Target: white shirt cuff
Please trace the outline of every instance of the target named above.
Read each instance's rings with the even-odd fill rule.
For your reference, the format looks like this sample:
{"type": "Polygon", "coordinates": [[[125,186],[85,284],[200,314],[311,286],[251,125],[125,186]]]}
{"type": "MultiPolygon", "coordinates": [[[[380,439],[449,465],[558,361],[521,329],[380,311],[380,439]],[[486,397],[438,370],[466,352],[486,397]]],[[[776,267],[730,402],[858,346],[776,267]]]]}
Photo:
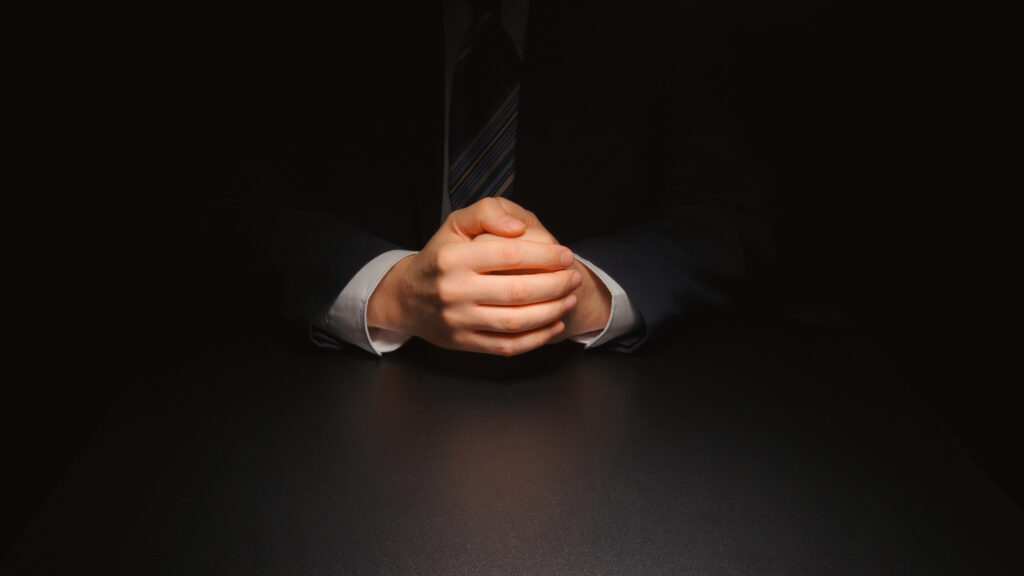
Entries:
{"type": "Polygon", "coordinates": [[[321,346],[335,348],[339,347],[332,339],[340,340],[357,346],[378,356],[398,349],[409,340],[412,336],[377,328],[368,328],[366,318],[368,301],[381,280],[398,261],[417,252],[405,250],[392,250],[381,254],[366,264],[347,284],[331,306],[313,322],[312,338],[315,343],[321,346]]]}
{"type": "Polygon", "coordinates": [[[610,276],[593,264],[577,255],[576,259],[596,274],[608,289],[611,294],[611,309],[608,322],[602,331],[589,333],[572,337],[572,341],[584,344],[586,350],[609,342],[640,327],[642,317],[638,310],[631,303],[624,289],[610,276]]]}

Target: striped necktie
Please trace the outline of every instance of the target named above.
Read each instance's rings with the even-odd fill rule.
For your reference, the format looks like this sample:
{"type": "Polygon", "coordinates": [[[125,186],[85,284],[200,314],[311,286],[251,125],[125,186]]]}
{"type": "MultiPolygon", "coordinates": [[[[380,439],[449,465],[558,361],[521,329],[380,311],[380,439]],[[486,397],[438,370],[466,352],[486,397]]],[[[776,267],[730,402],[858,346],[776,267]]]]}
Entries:
{"type": "Polygon", "coordinates": [[[455,68],[452,91],[449,142],[449,191],[452,210],[459,209],[486,197],[510,196],[515,176],[515,148],[517,128],[519,90],[519,57],[514,45],[500,25],[496,10],[477,12],[461,48],[455,68]]]}

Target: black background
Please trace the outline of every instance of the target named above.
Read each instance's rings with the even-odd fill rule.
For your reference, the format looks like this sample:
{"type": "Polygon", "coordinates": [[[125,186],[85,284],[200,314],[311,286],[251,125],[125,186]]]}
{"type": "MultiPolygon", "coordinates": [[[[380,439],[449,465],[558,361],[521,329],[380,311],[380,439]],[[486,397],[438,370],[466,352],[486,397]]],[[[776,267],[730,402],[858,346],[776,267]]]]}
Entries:
{"type": "MultiPolygon", "coordinates": [[[[746,7],[736,10],[732,70],[735,110],[745,124],[756,178],[776,190],[781,259],[775,301],[795,315],[823,322],[847,321],[886,354],[893,366],[1019,506],[1024,505],[1023,392],[1019,218],[1022,158],[1019,78],[1024,67],[1024,51],[1017,26],[1024,16],[1022,8],[871,7],[847,3],[828,7],[746,7]]],[[[5,346],[3,420],[4,476],[13,480],[0,505],[4,551],[93,430],[109,404],[162,341],[165,326],[183,314],[203,312],[211,304],[202,269],[204,251],[192,224],[201,200],[193,190],[206,158],[217,149],[240,87],[270,59],[288,57],[289,36],[317,17],[313,14],[177,12],[51,13],[13,16],[8,22],[4,92],[11,97],[5,131],[11,153],[3,214],[5,346]]]]}

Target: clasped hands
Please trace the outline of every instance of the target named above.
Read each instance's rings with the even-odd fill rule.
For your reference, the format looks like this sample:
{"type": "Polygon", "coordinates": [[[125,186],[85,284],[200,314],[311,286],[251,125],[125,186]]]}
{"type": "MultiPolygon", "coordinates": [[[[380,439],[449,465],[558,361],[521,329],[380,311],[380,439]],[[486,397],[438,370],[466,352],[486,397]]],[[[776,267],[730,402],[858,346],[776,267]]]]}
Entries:
{"type": "Polygon", "coordinates": [[[367,326],[416,336],[444,348],[509,356],[520,354],[563,339],[604,329],[610,315],[611,297],[603,282],[545,229],[533,213],[506,199],[487,198],[451,214],[421,251],[400,260],[381,280],[367,304],[367,326]]]}

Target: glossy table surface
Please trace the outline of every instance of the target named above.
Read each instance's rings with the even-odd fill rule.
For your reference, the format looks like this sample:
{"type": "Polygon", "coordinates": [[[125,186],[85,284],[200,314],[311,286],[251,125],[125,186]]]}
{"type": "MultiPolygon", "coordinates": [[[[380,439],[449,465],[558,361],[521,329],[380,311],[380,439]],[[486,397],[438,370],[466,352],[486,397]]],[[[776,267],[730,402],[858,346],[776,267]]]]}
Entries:
{"type": "Polygon", "coordinates": [[[287,344],[267,330],[226,330],[219,323],[185,322],[147,362],[5,560],[5,574],[648,574],[1024,574],[1024,516],[969,457],[927,409],[908,392],[881,355],[846,327],[759,317],[692,326],[675,338],[627,356],[582,351],[570,343],[509,359],[446,352],[418,342],[380,361],[360,352],[324,352],[287,344]]]}

